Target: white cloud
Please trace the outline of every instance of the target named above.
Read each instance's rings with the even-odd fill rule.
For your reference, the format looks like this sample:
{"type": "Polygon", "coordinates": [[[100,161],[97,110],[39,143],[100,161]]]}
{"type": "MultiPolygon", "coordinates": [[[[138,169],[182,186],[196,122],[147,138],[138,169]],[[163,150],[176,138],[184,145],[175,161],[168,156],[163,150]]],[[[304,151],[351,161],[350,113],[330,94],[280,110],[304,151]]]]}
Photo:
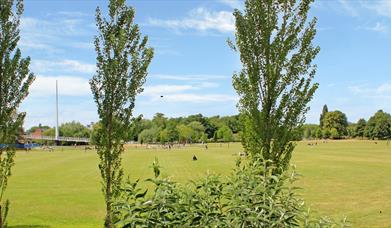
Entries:
{"type": "Polygon", "coordinates": [[[376,89],[377,93],[382,94],[387,94],[391,95],[391,85],[390,83],[386,83],[381,85],[376,89]]]}
{"type": "Polygon", "coordinates": [[[237,97],[229,95],[219,94],[204,94],[184,93],[180,93],[176,94],[171,94],[167,95],[162,98],[164,101],[173,102],[188,102],[195,103],[214,102],[222,102],[237,101],[237,97]]]}
{"type": "Polygon", "coordinates": [[[368,98],[372,98],[387,99],[391,99],[391,83],[384,83],[382,84],[377,86],[371,87],[362,85],[358,85],[350,86],[347,88],[355,94],[355,95],[359,95],[368,98]]]}
{"type": "Polygon", "coordinates": [[[32,71],[37,73],[56,72],[77,72],[82,73],[91,74],[95,73],[96,68],[95,64],[82,63],[82,62],[74,60],[65,59],[65,60],[56,61],[46,60],[32,60],[31,67],[32,71]]]}
{"type": "Polygon", "coordinates": [[[37,76],[35,81],[33,83],[30,88],[30,97],[40,97],[55,96],[56,80],[58,81],[58,89],[59,95],[68,96],[86,96],[91,95],[89,83],[87,79],[81,77],[61,76],[56,77],[50,76],[37,76]]]}
{"type": "Polygon", "coordinates": [[[94,50],[94,46],[93,42],[72,42],[68,44],[71,44],[69,45],[75,48],[85,49],[89,49],[94,50]]]}
{"type": "Polygon", "coordinates": [[[59,63],[61,64],[65,67],[69,67],[70,70],[78,72],[89,73],[94,73],[96,69],[96,68],[95,64],[90,64],[82,63],[78,61],[72,60],[64,60],[59,63]]]}
{"type": "Polygon", "coordinates": [[[73,11],[61,11],[56,14],[61,15],[67,17],[84,17],[88,16],[88,14],[83,12],[73,11]]]}
{"type": "Polygon", "coordinates": [[[171,94],[175,94],[181,92],[199,90],[210,88],[214,88],[219,87],[218,83],[202,81],[197,83],[187,84],[178,85],[170,84],[165,84],[155,85],[145,86],[142,95],[145,96],[158,97],[167,95],[171,94]]]}
{"type": "Polygon", "coordinates": [[[216,12],[210,11],[204,8],[198,8],[190,12],[190,13],[186,18],[174,20],[167,20],[151,18],[148,19],[148,25],[153,26],[167,28],[177,30],[182,30],[193,29],[201,31],[213,30],[224,33],[228,32],[232,32],[235,30],[234,19],[232,12],[224,11],[218,11],[216,12]]]}
{"type": "Polygon", "coordinates": [[[57,35],[66,36],[85,35],[86,33],[84,23],[85,23],[82,19],[76,18],[67,18],[48,20],[40,19],[29,17],[22,17],[20,28],[22,32],[29,33],[39,33],[43,32],[44,35],[48,35],[53,36],[57,35]]]}
{"type": "Polygon", "coordinates": [[[143,92],[142,95],[147,96],[155,97],[159,97],[168,93],[174,93],[197,89],[197,88],[191,85],[156,85],[154,86],[147,86],[145,87],[143,92]]]}
{"type": "Polygon", "coordinates": [[[355,17],[359,15],[358,10],[354,7],[352,6],[348,0],[338,0],[338,1],[342,7],[342,9],[346,11],[349,15],[355,17]]]}
{"type": "Polygon", "coordinates": [[[179,102],[199,103],[202,102],[213,102],[236,101],[238,97],[224,94],[215,94],[204,93],[204,89],[219,87],[219,83],[206,82],[204,81],[202,82],[189,85],[172,85],[166,84],[162,85],[146,86],[143,93],[141,95],[149,98],[149,101],[154,102],[158,101],[179,102]]]}
{"type": "Polygon", "coordinates": [[[362,29],[376,32],[385,33],[389,31],[389,28],[387,26],[380,22],[376,22],[376,24],[372,26],[366,26],[360,27],[357,29],[362,29]]]}
{"type": "Polygon", "coordinates": [[[370,29],[377,32],[386,32],[388,31],[388,27],[383,24],[379,22],[378,22],[374,25],[376,26],[374,26],[370,29]]]}
{"type": "Polygon", "coordinates": [[[378,15],[387,17],[391,17],[391,1],[389,0],[378,0],[376,1],[372,1],[363,5],[367,7],[368,8],[374,10],[378,15]]]}
{"type": "Polygon", "coordinates": [[[56,53],[64,51],[62,48],[67,47],[75,47],[73,38],[77,37],[80,41],[80,37],[86,38],[90,37],[91,41],[95,30],[87,23],[85,19],[75,15],[70,14],[64,17],[59,14],[49,16],[51,20],[31,17],[22,17],[20,26],[21,34],[20,46],[25,49],[49,51],[51,53],[56,53]]]}
{"type": "Polygon", "coordinates": [[[171,75],[157,74],[153,74],[155,75],[151,75],[151,77],[156,78],[171,80],[184,81],[202,81],[215,80],[219,80],[230,79],[230,77],[221,75],[171,75]]]}
{"type": "Polygon", "coordinates": [[[203,82],[199,84],[200,87],[205,88],[215,88],[221,86],[217,83],[211,82],[203,82]]]}

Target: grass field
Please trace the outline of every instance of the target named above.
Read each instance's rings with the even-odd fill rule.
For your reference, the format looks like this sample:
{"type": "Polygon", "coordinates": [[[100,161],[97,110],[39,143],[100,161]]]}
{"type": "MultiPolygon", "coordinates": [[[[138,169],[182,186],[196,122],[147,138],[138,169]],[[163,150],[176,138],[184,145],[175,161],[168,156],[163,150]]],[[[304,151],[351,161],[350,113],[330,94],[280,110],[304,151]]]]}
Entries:
{"type": "MultiPolygon", "coordinates": [[[[305,142],[300,142],[295,151],[292,163],[297,165],[297,169],[303,176],[299,183],[304,189],[300,192],[312,209],[323,215],[329,215],[335,218],[339,218],[346,215],[354,227],[391,227],[391,145],[387,147],[386,142],[360,141],[331,141],[326,143],[318,142],[317,146],[310,146],[305,142]]],[[[9,217],[9,226],[16,227],[101,227],[105,213],[103,199],[100,188],[100,175],[97,167],[98,161],[95,152],[72,148],[57,150],[53,152],[34,150],[30,152],[18,152],[6,196],[11,200],[11,209],[9,217]]],[[[123,164],[126,172],[132,179],[152,177],[151,163],[156,156],[161,163],[163,176],[169,176],[173,179],[181,182],[200,177],[208,171],[225,175],[229,174],[241,148],[240,144],[221,145],[212,143],[207,151],[199,146],[192,146],[169,151],[160,149],[130,148],[123,154],[123,164]],[[198,161],[192,162],[193,153],[198,156],[198,161]]]]}

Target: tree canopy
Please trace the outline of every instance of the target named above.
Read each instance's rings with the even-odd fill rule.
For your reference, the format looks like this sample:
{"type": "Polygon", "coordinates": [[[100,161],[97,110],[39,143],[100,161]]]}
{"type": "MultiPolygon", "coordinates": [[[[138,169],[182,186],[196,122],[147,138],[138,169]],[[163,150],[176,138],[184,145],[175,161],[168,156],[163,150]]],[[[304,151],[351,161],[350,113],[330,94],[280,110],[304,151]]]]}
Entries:
{"type": "Polygon", "coordinates": [[[387,139],[391,138],[391,116],[390,114],[383,111],[384,110],[379,110],[373,115],[375,116],[370,117],[366,125],[364,133],[366,137],[373,139],[377,138],[378,139],[387,139]]]}
{"type": "Polygon", "coordinates": [[[231,44],[232,49],[239,52],[243,70],[233,75],[233,85],[240,98],[238,106],[243,123],[242,143],[247,153],[253,156],[261,156],[265,159],[271,160],[279,167],[287,168],[295,145],[292,141],[295,137],[305,119],[304,115],[308,110],[308,103],[319,85],[312,83],[316,70],[316,66],[313,61],[321,48],[313,44],[316,33],[316,17],[308,21],[308,13],[312,1],[298,1],[294,0],[276,1],[269,1],[247,0],[243,12],[238,10],[234,11],[236,29],[235,36],[235,44],[231,44]]]}
{"type": "Polygon", "coordinates": [[[334,111],[328,112],[326,113],[323,119],[323,129],[327,129],[330,131],[332,131],[332,129],[335,129],[336,133],[334,136],[340,135],[339,136],[347,135],[347,129],[348,123],[346,115],[340,111],[336,110],[338,111],[334,111]]]}

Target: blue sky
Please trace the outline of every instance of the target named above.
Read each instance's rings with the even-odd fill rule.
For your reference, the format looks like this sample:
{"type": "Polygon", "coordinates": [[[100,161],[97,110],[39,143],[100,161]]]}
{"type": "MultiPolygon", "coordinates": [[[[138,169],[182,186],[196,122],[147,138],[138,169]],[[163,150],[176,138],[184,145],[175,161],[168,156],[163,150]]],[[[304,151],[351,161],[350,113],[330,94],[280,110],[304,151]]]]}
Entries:
{"type": "MultiPolygon", "coordinates": [[[[207,0],[201,1],[161,0],[131,1],[127,2],[136,8],[136,21],[141,27],[142,33],[150,38],[150,46],[155,48],[155,56],[151,64],[144,92],[138,96],[134,113],[150,118],[158,111],[172,117],[201,113],[207,116],[236,114],[237,96],[231,85],[231,76],[234,71],[239,71],[241,66],[237,54],[230,50],[226,43],[227,38],[232,38],[234,30],[232,12],[233,8],[242,7],[242,2],[235,0],[207,0]]],[[[355,122],[360,118],[367,118],[380,108],[391,113],[391,0],[368,1],[352,0],[319,0],[312,6],[311,15],[318,18],[318,33],[315,41],[322,49],[316,60],[318,69],[315,81],[321,84],[310,105],[311,109],[307,115],[307,123],[317,123],[323,104],[327,104],[330,110],[340,110],[346,113],[349,121],[355,122]]],[[[88,80],[93,76],[95,69],[95,53],[93,45],[93,38],[97,33],[94,17],[96,6],[107,9],[107,1],[87,0],[83,1],[69,0],[25,0],[25,11],[22,21],[20,47],[24,56],[32,57],[31,70],[38,76],[31,88],[30,96],[23,102],[20,109],[27,112],[25,127],[30,127],[39,123],[52,126],[55,122],[55,80],[59,81],[60,123],[76,120],[86,124],[97,121],[96,108],[89,89],[88,80]]]]}

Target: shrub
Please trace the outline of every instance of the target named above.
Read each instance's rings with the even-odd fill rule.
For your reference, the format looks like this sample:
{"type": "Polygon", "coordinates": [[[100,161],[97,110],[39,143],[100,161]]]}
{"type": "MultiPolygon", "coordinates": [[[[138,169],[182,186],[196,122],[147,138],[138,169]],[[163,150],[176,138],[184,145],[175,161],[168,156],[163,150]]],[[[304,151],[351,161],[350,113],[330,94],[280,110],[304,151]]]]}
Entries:
{"type": "Polygon", "coordinates": [[[323,138],[327,139],[330,138],[331,134],[330,130],[329,129],[325,129],[322,131],[323,137],[323,138]]]}
{"type": "Polygon", "coordinates": [[[341,137],[341,136],[336,128],[332,128],[330,131],[330,137],[333,139],[340,139],[341,137]]]}
{"type": "Polygon", "coordinates": [[[311,218],[310,214],[303,201],[297,194],[297,188],[294,184],[298,177],[294,167],[289,171],[282,171],[270,162],[260,158],[251,162],[238,160],[236,167],[232,175],[226,179],[213,175],[208,175],[204,178],[185,185],[181,185],[170,180],[159,178],[160,170],[156,159],[154,163],[155,178],[146,180],[154,185],[154,192],[148,195],[146,190],[142,190],[139,186],[139,181],[133,182],[129,180],[122,187],[120,196],[114,204],[115,223],[121,227],[172,227],[176,226],[185,227],[297,227],[301,226],[308,227],[325,227],[338,226],[343,227],[347,224],[345,218],[340,224],[326,217],[315,219],[311,218]]]}

